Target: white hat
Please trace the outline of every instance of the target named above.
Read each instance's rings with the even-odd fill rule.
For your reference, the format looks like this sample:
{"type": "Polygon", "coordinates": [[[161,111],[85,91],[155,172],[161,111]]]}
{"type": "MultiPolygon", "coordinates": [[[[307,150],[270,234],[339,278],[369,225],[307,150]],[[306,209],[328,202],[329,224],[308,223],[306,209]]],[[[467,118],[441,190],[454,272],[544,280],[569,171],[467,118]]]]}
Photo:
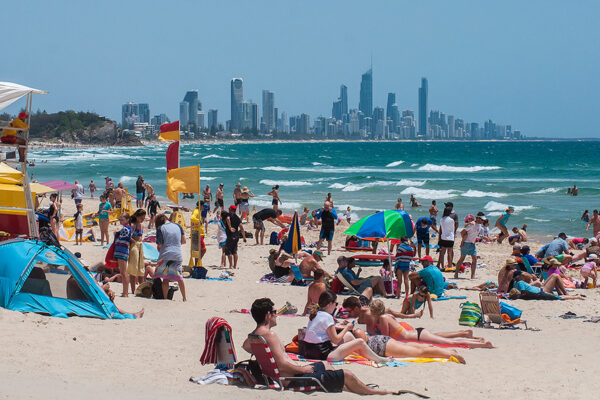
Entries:
{"type": "Polygon", "coordinates": [[[592,253],[588,255],[587,260],[595,260],[599,259],[598,255],[594,253],[592,253]]]}

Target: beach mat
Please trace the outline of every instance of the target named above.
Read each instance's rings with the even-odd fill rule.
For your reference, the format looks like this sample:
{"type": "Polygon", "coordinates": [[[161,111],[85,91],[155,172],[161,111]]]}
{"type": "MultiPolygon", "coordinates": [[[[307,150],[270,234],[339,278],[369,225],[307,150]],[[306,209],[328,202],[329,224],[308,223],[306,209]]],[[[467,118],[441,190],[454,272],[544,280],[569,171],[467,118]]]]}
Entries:
{"type": "MultiPolygon", "coordinates": [[[[460,363],[454,356],[449,359],[441,358],[420,358],[416,357],[410,358],[394,358],[394,361],[383,363],[379,363],[372,361],[360,356],[350,355],[342,361],[331,362],[330,365],[344,365],[353,363],[370,366],[375,368],[388,367],[394,367],[407,366],[407,362],[422,363],[429,363],[431,362],[446,363],[450,361],[460,363]]],[[[293,353],[287,353],[290,358],[295,361],[310,362],[310,363],[321,362],[323,360],[314,360],[306,359],[303,357],[293,353]]]]}
{"type": "Polygon", "coordinates": [[[437,298],[432,296],[432,301],[439,301],[455,299],[467,299],[467,297],[465,296],[443,296],[437,297],[437,298]]]}

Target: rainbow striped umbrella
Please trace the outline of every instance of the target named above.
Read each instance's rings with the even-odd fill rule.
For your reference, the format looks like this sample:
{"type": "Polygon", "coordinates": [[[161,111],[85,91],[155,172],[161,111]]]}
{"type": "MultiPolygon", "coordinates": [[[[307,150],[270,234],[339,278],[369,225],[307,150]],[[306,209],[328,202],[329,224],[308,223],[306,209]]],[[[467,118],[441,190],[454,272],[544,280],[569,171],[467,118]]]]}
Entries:
{"type": "Polygon", "coordinates": [[[294,214],[288,235],[287,241],[284,243],[283,250],[289,254],[294,254],[298,253],[301,249],[301,240],[298,214],[297,210],[294,214]]]}
{"type": "Polygon", "coordinates": [[[407,212],[400,210],[386,210],[362,218],[345,231],[345,235],[354,235],[362,239],[370,240],[383,239],[400,239],[403,235],[409,238],[414,235],[414,228],[412,220],[410,216],[407,212]]]}

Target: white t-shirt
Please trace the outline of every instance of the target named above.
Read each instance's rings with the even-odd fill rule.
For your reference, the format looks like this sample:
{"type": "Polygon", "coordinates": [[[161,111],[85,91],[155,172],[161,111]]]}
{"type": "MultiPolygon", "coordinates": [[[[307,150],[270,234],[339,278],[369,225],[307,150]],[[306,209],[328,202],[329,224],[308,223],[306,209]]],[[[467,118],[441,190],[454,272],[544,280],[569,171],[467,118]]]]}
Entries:
{"type": "Polygon", "coordinates": [[[442,240],[454,241],[454,228],[455,224],[454,219],[450,218],[452,217],[446,216],[448,217],[443,217],[440,222],[441,231],[441,235],[440,236],[442,240]]]}
{"type": "Polygon", "coordinates": [[[75,221],[75,228],[78,229],[82,229],[84,228],[83,219],[83,214],[81,213],[79,213],[75,221]]]}
{"type": "Polygon", "coordinates": [[[473,225],[469,224],[464,227],[465,231],[466,229],[467,235],[465,241],[466,242],[471,243],[475,243],[476,239],[477,238],[479,234],[481,229],[481,225],[479,224],[475,224],[473,225]]]}
{"type": "Polygon", "coordinates": [[[309,322],[306,329],[304,341],[310,343],[316,344],[325,342],[330,340],[330,339],[326,331],[329,326],[334,325],[334,320],[331,314],[327,313],[323,311],[318,311],[314,319],[309,322]]]}
{"type": "Polygon", "coordinates": [[[84,189],[82,185],[77,183],[74,195],[75,200],[76,199],[82,199],[84,194],[84,189]]]}

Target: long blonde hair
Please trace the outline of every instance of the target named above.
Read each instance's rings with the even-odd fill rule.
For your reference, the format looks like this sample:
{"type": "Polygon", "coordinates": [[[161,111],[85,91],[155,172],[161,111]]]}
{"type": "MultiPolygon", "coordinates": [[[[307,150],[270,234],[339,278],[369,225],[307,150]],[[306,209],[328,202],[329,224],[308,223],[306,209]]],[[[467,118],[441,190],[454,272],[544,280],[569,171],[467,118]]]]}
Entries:
{"type": "Polygon", "coordinates": [[[386,308],[383,302],[379,299],[375,299],[370,303],[369,308],[371,312],[375,317],[379,317],[384,314],[385,314],[386,310],[386,308]]]}

